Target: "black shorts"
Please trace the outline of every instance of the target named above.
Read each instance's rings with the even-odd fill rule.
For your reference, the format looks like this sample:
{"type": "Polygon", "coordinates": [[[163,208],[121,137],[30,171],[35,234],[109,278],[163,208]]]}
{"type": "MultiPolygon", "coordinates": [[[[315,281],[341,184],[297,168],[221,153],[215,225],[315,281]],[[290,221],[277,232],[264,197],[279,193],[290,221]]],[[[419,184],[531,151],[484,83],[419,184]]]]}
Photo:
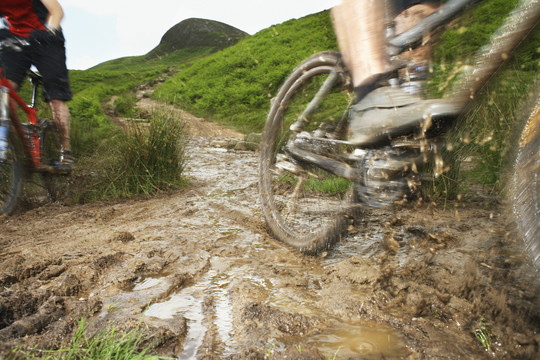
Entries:
{"type": "Polygon", "coordinates": [[[43,78],[43,90],[45,100],[58,100],[67,101],[72,99],[72,94],[69,83],[68,72],[66,65],[65,39],[61,31],[54,35],[46,31],[35,31],[28,39],[31,45],[20,52],[14,51],[10,49],[3,50],[0,56],[4,74],[8,79],[20,86],[25,78],[29,69],[33,65],[36,67],[43,78]]]}

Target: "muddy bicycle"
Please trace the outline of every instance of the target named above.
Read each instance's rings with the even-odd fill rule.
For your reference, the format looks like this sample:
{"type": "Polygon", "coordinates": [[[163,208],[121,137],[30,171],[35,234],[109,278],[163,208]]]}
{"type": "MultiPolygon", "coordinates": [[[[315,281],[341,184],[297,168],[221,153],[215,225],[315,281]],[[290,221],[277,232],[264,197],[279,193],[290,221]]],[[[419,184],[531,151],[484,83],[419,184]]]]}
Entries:
{"type": "MultiPolygon", "coordinates": [[[[312,56],[299,65],[287,78],[272,101],[264,129],[259,162],[259,189],[263,215],[269,232],[278,239],[306,253],[317,253],[330,247],[344,235],[361,209],[367,206],[382,207],[404,200],[423,180],[422,170],[428,168],[435,172],[444,170],[440,154],[451,127],[508,56],[537,24],[540,18],[540,0],[523,0],[479,52],[473,65],[466,69],[449,97],[442,99],[427,99],[413,90],[424,80],[416,63],[405,64],[400,75],[368,94],[355,104],[351,89],[351,77],[338,51],[327,51],[312,56]],[[374,121],[381,117],[390,117],[394,125],[380,131],[378,136],[367,138],[363,135],[364,121],[374,121]],[[365,116],[352,119],[351,111],[362,112],[365,116]],[[396,93],[410,93],[405,96],[390,96],[396,93]]],[[[540,267],[540,154],[540,85],[535,83],[527,110],[523,112],[521,137],[515,147],[515,162],[511,184],[515,191],[512,200],[516,222],[535,264],[540,267]]],[[[449,0],[439,9],[405,32],[387,38],[388,55],[395,56],[420,43],[425,35],[456,18],[472,1],[466,0],[449,0]]]]}
{"type": "MultiPolygon", "coordinates": [[[[41,76],[33,71],[29,71],[29,79],[32,85],[32,92],[30,104],[27,104],[11,86],[3,74],[0,65],[0,216],[10,215],[14,211],[21,192],[24,176],[36,173],[40,174],[45,189],[52,200],[57,200],[65,194],[69,181],[69,173],[59,171],[57,166],[61,160],[61,148],[60,137],[55,124],[52,120],[38,118],[36,103],[39,87],[42,81],[41,76]]],[[[10,40],[0,41],[0,51],[7,48],[17,51],[30,44],[23,40],[10,40]]]]}

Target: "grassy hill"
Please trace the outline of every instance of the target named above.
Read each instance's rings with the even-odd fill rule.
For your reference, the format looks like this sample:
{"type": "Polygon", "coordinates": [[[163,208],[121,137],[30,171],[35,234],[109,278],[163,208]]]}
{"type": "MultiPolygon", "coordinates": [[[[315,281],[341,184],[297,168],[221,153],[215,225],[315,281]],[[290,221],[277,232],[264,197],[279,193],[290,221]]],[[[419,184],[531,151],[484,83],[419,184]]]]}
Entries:
{"type": "Polygon", "coordinates": [[[169,102],[186,109],[200,116],[208,117],[244,132],[261,131],[270,99],[292,69],[308,56],[324,50],[338,49],[328,10],[296,20],[292,20],[268,28],[241,41],[236,45],[181,67],[181,71],[173,78],[158,88],[154,96],[158,99],[169,102]]]}
{"type": "Polygon", "coordinates": [[[88,70],[91,71],[99,71],[116,70],[128,72],[132,72],[151,71],[165,67],[178,65],[191,60],[206,56],[212,53],[233,45],[242,39],[248,36],[248,34],[236,28],[220,22],[210,20],[193,18],[182,21],[171,28],[163,35],[159,44],[147,54],[140,56],[127,57],[111,60],[100,64],[88,70]]]}
{"type": "Polygon", "coordinates": [[[193,18],[182,21],[167,31],[163,36],[158,46],[148,53],[147,57],[158,57],[172,53],[178,50],[190,49],[194,49],[202,47],[211,48],[215,51],[226,48],[235,44],[242,39],[249,35],[245,32],[223,23],[204,19],[197,19],[193,18]]]}

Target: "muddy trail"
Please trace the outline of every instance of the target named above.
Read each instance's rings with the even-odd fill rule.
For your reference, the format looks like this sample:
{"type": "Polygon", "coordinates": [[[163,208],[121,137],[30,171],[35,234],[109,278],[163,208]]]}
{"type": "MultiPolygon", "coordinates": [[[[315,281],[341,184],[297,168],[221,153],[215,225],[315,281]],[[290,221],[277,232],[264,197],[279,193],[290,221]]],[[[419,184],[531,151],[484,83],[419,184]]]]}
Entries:
{"type": "Polygon", "coordinates": [[[46,204],[0,220],[0,357],[7,357],[11,349],[54,349],[70,339],[80,319],[88,318],[89,332],[96,332],[112,325],[124,330],[141,324],[157,341],[150,353],[181,359],[491,359],[539,359],[540,327],[539,282],[513,235],[510,221],[497,201],[486,199],[449,204],[409,204],[385,210],[367,210],[351,230],[355,236],[318,257],[305,256],[268,236],[258,203],[257,153],[225,147],[240,138],[239,134],[214,127],[203,129],[197,119],[191,119],[196,129],[189,145],[189,185],[180,191],[164,193],[152,198],[73,206],[46,204]]]}

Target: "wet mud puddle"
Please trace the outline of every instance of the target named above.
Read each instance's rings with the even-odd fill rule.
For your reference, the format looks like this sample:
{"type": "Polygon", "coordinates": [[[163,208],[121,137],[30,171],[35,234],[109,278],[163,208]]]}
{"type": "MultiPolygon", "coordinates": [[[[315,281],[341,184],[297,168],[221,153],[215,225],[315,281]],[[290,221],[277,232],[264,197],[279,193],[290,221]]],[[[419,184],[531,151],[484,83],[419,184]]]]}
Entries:
{"type": "MultiPolygon", "coordinates": [[[[216,163],[216,167],[192,169],[191,177],[202,184],[209,178],[213,179],[204,190],[197,191],[186,202],[195,215],[182,218],[173,231],[176,238],[189,238],[193,240],[193,248],[177,247],[183,254],[174,266],[168,268],[169,273],[141,276],[129,289],[104,295],[104,310],[100,318],[105,319],[126,316],[142,317],[146,320],[157,319],[170,324],[185,324],[179,333],[186,334],[175,356],[181,359],[194,359],[209,354],[217,358],[225,358],[240,354],[247,348],[286,350],[290,349],[315,348],[326,358],[373,357],[400,358],[405,348],[404,342],[394,329],[376,322],[359,322],[357,313],[351,312],[350,308],[365,301],[367,295],[355,285],[343,264],[359,253],[368,258],[379,251],[383,229],[371,232],[367,242],[364,234],[357,239],[338,246],[325,257],[307,257],[269,238],[262,223],[257,196],[256,159],[250,153],[240,157],[236,155],[211,149],[199,148],[197,154],[206,160],[197,163],[216,163]],[[202,232],[196,238],[192,238],[192,228],[202,232]],[[230,168],[244,169],[231,174],[230,168]]],[[[366,278],[378,276],[366,267],[366,278]]]]}
{"type": "MultiPolygon", "coordinates": [[[[211,322],[217,327],[218,335],[225,349],[226,354],[231,353],[230,343],[233,333],[233,322],[231,301],[228,295],[229,278],[226,274],[220,273],[214,270],[210,270],[204,277],[193,284],[186,286],[166,300],[162,302],[153,304],[144,312],[145,315],[155,317],[162,319],[169,319],[174,317],[180,315],[187,319],[188,331],[183,351],[180,357],[182,359],[188,359],[195,358],[197,352],[202,345],[205,334],[209,329],[205,308],[205,299],[212,298],[215,306],[215,315],[211,322]]],[[[137,286],[141,286],[145,283],[159,281],[159,279],[148,279],[137,286]]]]}
{"type": "MultiPolygon", "coordinates": [[[[179,359],[195,359],[203,347],[209,332],[213,332],[214,342],[219,342],[219,357],[226,357],[237,353],[239,345],[234,339],[245,335],[239,333],[245,330],[233,325],[239,322],[234,319],[238,302],[231,294],[236,291],[238,283],[242,283],[246,286],[259,291],[254,297],[259,298],[264,294],[264,305],[284,313],[297,314],[307,317],[322,317],[324,322],[318,329],[307,334],[278,337],[269,336],[266,340],[268,348],[284,349],[294,347],[301,351],[302,345],[309,345],[316,348],[326,356],[342,358],[385,354],[390,357],[402,353],[404,346],[403,341],[390,328],[374,323],[348,323],[325,316],[325,312],[320,306],[326,303],[320,298],[325,295],[313,291],[311,286],[304,290],[297,286],[283,286],[282,281],[269,277],[241,258],[234,260],[228,259],[229,265],[226,271],[213,267],[197,279],[186,284],[162,301],[151,304],[144,312],[144,316],[162,319],[171,319],[179,316],[185,318],[188,329],[182,352],[179,359]]],[[[152,278],[140,279],[133,289],[134,293],[163,287],[166,278],[152,278]]],[[[301,267],[294,264],[277,264],[286,271],[302,271],[301,267]]],[[[240,294],[248,303],[246,297],[250,294],[240,294]]],[[[220,259],[210,263],[222,263],[220,259]]],[[[274,321],[270,318],[262,320],[274,321]]]]}

